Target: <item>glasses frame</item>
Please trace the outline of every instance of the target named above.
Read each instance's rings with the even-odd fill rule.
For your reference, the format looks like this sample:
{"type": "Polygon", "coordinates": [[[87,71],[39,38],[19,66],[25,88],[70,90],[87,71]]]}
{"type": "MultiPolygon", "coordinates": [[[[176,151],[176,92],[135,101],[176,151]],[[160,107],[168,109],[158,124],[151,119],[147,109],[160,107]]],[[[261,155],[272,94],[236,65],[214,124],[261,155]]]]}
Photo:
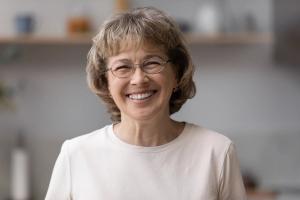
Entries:
{"type": "Polygon", "coordinates": [[[133,62],[131,69],[131,73],[127,76],[118,76],[113,72],[112,67],[108,68],[104,71],[105,73],[109,71],[111,71],[111,72],[115,77],[120,78],[127,78],[131,77],[134,73],[136,69],[136,68],[140,68],[145,74],[157,74],[163,71],[166,66],[165,65],[170,62],[172,61],[169,59],[167,60],[162,63],[161,64],[161,69],[157,72],[153,73],[149,73],[145,71],[144,70],[143,66],[147,60],[146,60],[141,63],[138,63],[134,64],[133,62]]]}

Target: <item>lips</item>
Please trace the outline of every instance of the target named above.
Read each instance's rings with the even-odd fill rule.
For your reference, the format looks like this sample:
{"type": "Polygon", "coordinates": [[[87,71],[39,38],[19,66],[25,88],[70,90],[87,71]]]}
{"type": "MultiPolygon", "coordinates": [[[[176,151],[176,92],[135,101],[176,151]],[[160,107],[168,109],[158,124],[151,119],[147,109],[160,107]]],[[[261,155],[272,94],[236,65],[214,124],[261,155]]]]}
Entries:
{"type": "Polygon", "coordinates": [[[131,99],[134,100],[144,100],[149,98],[155,94],[157,92],[154,90],[149,91],[142,92],[127,94],[126,96],[131,99]]]}

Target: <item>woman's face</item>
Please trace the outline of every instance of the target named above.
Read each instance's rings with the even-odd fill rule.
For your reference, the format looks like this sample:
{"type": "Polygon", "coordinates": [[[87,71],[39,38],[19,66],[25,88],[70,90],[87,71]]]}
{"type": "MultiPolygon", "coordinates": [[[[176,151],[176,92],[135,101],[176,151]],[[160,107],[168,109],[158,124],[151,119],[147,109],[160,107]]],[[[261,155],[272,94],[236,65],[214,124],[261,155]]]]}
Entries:
{"type": "MultiPolygon", "coordinates": [[[[107,72],[108,85],[110,93],[114,101],[120,110],[121,114],[121,120],[128,118],[135,120],[146,120],[164,117],[169,117],[169,101],[174,88],[176,87],[177,83],[174,71],[171,63],[167,63],[163,64],[164,68],[160,73],[154,74],[148,74],[142,71],[141,68],[137,67],[132,75],[127,78],[119,78],[113,75],[111,71],[107,72]]],[[[118,67],[132,63],[133,64],[140,64],[149,59],[160,59],[167,62],[168,58],[163,50],[163,49],[150,43],[147,43],[138,48],[129,45],[117,55],[109,57],[107,64],[108,68],[114,67],[118,67]]]]}

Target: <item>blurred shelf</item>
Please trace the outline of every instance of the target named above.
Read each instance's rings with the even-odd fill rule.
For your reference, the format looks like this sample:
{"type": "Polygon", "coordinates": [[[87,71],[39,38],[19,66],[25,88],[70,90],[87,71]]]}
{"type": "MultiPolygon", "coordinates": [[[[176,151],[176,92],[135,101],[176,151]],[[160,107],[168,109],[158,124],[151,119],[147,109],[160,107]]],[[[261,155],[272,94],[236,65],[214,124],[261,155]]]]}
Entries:
{"type": "Polygon", "coordinates": [[[236,33],[212,35],[207,35],[207,36],[199,34],[192,33],[190,34],[186,34],[185,36],[188,44],[203,45],[248,45],[255,44],[253,45],[264,44],[271,44],[273,41],[273,37],[271,33],[236,33]]]}
{"type": "Polygon", "coordinates": [[[277,195],[275,192],[265,191],[247,191],[247,194],[248,200],[275,200],[277,195]]]}
{"type": "Polygon", "coordinates": [[[91,33],[86,35],[74,35],[59,37],[58,36],[54,37],[48,36],[24,36],[4,37],[0,37],[0,44],[7,44],[36,45],[88,45],[92,43],[92,37],[91,33]]]}
{"type": "MultiPolygon", "coordinates": [[[[263,44],[270,44],[273,42],[273,38],[272,34],[268,33],[233,33],[229,34],[209,35],[203,35],[196,33],[186,33],[185,36],[187,43],[193,45],[240,45],[263,44]]],[[[0,44],[9,44],[44,45],[90,45],[92,42],[92,37],[91,33],[86,35],[76,35],[60,37],[42,36],[30,36],[0,37],[0,44]]]]}

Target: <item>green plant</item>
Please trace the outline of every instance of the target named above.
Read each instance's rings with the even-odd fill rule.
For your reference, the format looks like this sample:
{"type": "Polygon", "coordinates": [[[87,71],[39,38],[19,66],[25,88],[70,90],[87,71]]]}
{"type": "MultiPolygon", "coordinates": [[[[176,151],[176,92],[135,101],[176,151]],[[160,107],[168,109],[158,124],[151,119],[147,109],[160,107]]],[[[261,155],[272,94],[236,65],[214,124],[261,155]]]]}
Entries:
{"type": "Polygon", "coordinates": [[[12,92],[4,83],[0,81],[0,108],[7,108],[12,109],[14,107],[12,101],[12,92]]]}

